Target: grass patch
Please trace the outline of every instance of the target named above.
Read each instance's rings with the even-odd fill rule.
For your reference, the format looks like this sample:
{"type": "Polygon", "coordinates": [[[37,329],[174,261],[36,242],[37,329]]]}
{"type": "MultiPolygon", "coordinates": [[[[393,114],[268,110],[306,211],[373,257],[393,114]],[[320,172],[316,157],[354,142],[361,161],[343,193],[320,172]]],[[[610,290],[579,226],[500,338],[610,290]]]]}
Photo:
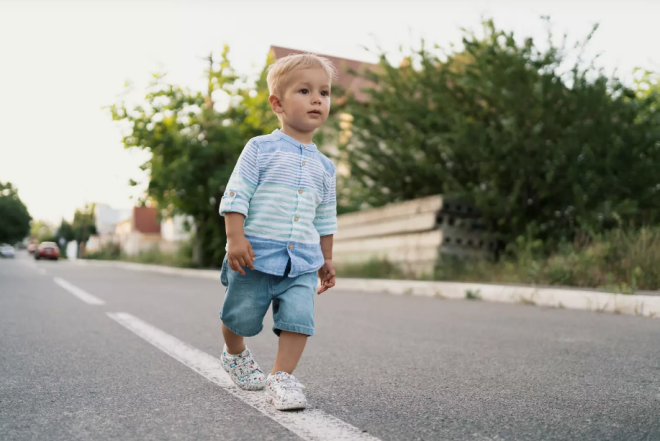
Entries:
{"type": "Polygon", "coordinates": [[[336,268],[336,272],[339,277],[360,278],[394,279],[408,279],[411,277],[408,277],[400,266],[383,259],[374,258],[365,263],[355,264],[347,264],[341,265],[336,268]]]}
{"type": "Polygon", "coordinates": [[[482,259],[460,259],[453,256],[443,256],[438,260],[434,276],[435,280],[513,284],[524,284],[594,288],[608,292],[623,294],[633,294],[638,290],[660,290],[660,228],[644,228],[636,231],[614,230],[607,234],[577,243],[563,245],[549,256],[544,256],[522,240],[511,249],[509,254],[498,261],[482,259]]]}

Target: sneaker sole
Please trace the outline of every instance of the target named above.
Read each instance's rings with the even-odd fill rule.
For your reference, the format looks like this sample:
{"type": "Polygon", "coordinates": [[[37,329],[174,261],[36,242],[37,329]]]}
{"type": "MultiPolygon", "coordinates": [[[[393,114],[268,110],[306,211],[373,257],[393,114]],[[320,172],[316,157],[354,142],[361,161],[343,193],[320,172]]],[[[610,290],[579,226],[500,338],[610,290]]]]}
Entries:
{"type": "Polygon", "coordinates": [[[305,403],[294,403],[284,404],[276,400],[272,397],[266,394],[266,402],[274,406],[278,410],[296,410],[305,409],[308,405],[305,403]]]}

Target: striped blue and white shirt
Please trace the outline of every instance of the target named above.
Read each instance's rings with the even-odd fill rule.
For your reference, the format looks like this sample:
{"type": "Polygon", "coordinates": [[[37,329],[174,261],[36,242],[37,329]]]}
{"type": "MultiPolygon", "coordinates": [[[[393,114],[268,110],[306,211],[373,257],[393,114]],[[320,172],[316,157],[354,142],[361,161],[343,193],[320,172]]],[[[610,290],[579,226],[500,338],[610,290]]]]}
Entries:
{"type": "Polygon", "coordinates": [[[245,215],[244,232],[255,253],[254,268],[264,273],[282,276],[291,261],[290,277],[316,271],[323,266],[324,260],[320,245],[320,237],[333,234],[337,231],[336,204],[336,174],[334,164],[312,144],[304,144],[276,129],[272,134],[256,137],[249,141],[243,151],[231,176],[220,205],[220,213],[223,217],[228,212],[237,212],[245,215]]]}

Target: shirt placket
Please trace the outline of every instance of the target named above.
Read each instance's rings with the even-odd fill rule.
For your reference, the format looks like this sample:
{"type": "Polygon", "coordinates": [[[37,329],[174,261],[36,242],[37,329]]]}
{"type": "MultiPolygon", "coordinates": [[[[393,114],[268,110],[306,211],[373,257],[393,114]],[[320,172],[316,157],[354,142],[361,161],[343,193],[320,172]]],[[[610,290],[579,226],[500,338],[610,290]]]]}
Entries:
{"type": "Polygon", "coordinates": [[[301,201],[304,196],[304,192],[303,187],[304,175],[306,164],[304,152],[306,148],[303,143],[299,146],[300,152],[299,174],[298,176],[296,204],[293,215],[292,222],[292,234],[290,238],[288,247],[290,255],[293,251],[295,246],[291,238],[298,230],[300,218],[299,214],[300,214],[301,201]]]}

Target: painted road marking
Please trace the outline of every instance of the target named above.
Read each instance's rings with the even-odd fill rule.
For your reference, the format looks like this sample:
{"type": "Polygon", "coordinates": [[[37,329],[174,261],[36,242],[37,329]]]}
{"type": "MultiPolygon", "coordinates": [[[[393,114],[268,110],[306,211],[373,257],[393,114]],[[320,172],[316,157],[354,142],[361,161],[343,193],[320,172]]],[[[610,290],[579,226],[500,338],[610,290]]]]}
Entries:
{"type": "Polygon", "coordinates": [[[316,409],[308,409],[296,412],[281,412],[266,404],[263,392],[250,392],[241,390],[235,386],[221,365],[220,360],[183,342],[159,329],[127,313],[108,313],[108,316],[126,328],[204,377],[222,388],[227,392],[264,414],[297,435],[304,439],[317,441],[326,440],[347,441],[351,440],[374,441],[378,439],[339,419],[316,409]]]}
{"type": "Polygon", "coordinates": [[[61,287],[81,300],[91,305],[104,305],[106,302],[90,294],[79,288],[60,278],[54,278],[54,282],[61,287]]]}

